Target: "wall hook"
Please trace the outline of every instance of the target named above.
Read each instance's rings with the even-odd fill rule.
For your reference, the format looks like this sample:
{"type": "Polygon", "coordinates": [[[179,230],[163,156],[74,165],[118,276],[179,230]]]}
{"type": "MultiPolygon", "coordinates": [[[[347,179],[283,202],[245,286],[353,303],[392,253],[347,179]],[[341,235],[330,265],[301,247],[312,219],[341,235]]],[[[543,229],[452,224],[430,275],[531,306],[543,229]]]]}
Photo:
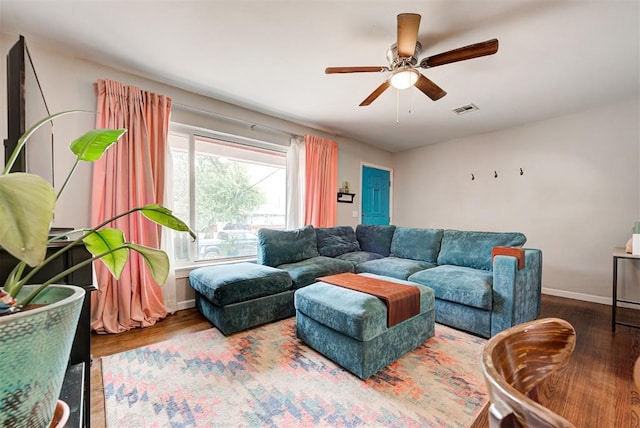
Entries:
{"type": "Polygon", "coordinates": [[[497,171],[494,171],[494,178],[498,178],[498,174],[497,171]]]}
{"type": "Polygon", "coordinates": [[[471,179],[472,181],[475,180],[475,177],[473,173],[471,173],[471,179]]]}
{"type": "Polygon", "coordinates": [[[524,172],[522,168],[520,168],[520,174],[521,176],[524,175],[524,172]]]}

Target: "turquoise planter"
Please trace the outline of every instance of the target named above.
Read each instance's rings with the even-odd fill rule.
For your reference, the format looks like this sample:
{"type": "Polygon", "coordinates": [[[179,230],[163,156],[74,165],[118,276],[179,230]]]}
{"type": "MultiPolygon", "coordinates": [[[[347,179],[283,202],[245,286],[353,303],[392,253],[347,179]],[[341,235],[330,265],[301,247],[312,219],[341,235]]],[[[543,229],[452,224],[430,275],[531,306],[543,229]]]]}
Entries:
{"type": "MultiPolygon", "coordinates": [[[[82,288],[64,285],[50,286],[33,301],[34,304],[45,304],[46,306],[7,316],[0,316],[0,427],[47,427],[51,422],[67,366],[71,348],[80,313],[85,291],[82,288]]],[[[35,286],[25,286],[21,293],[27,293],[35,286]]]]}

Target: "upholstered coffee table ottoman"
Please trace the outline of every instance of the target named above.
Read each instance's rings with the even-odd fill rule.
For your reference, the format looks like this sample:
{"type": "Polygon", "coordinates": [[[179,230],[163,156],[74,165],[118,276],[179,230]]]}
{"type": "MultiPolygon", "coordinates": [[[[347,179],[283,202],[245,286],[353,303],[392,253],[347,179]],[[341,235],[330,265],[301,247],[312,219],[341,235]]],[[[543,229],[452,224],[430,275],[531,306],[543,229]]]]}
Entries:
{"type": "Polygon", "coordinates": [[[296,291],[294,298],[296,317],[297,336],[308,345],[362,379],[366,379],[404,354],[420,345],[435,334],[434,292],[428,287],[402,280],[370,274],[361,275],[414,286],[420,290],[420,309],[418,314],[391,327],[387,327],[387,306],[380,298],[361,292],[322,282],[317,282],[296,291]]]}
{"type": "Polygon", "coordinates": [[[232,264],[206,267],[195,269],[189,274],[189,281],[192,288],[196,291],[195,302],[198,309],[205,317],[225,335],[266,323],[293,316],[295,312],[293,300],[292,280],[287,272],[276,268],[250,263],[237,263],[232,264]]]}

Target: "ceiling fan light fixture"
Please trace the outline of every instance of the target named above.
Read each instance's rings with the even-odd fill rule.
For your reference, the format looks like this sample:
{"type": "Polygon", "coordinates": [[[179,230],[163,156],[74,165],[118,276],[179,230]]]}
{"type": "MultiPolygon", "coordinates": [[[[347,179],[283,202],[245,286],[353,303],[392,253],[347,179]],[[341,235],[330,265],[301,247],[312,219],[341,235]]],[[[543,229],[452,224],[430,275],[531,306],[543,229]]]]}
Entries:
{"type": "Polygon", "coordinates": [[[404,67],[398,69],[394,71],[389,80],[392,86],[397,89],[406,89],[411,87],[418,81],[419,77],[419,73],[415,69],[408,67],[404,67]]]}
{"type": "Polygon", "coordinates": [[[391,86],[399,90],[414,86],[433,101],[437,101],[447,94],[444,90],[419,71],[419,69],[426,69],[438,66],[481,57],[494,54],[498,51],[499,44],[497,38],[461,47],[424,58],[418,62],[418,58],[423,49],[421,43],[417,40],[421,18],[419,14],[411,13],[402,13],[397,15],[397,40],[387,51],[388,66],[326,67],[325,74],[373,72],[389,72],[390,74],[372,93],[358,105],[367,107],[391,86]]]}

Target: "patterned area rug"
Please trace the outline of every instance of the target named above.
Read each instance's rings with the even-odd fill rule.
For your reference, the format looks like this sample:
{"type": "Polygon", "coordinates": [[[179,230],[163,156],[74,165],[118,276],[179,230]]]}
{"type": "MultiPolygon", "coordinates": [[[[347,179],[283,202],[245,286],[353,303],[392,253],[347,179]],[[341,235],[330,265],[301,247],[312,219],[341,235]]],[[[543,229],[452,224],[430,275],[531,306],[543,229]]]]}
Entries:
{"type": "Polygon", "coordinates": [[[283,427],[314,426],[340,427],[373,426],[414,427],[462,427],[471,425],[488,400],[481,371],[480,360],[484,340],[437,324],[435,336],[364,382],[305,345],[295,337],[295,317],[225,337],[215,328],[114,355],[102,358],[107,427],[212,427],[216,426],[283,427]]]}

